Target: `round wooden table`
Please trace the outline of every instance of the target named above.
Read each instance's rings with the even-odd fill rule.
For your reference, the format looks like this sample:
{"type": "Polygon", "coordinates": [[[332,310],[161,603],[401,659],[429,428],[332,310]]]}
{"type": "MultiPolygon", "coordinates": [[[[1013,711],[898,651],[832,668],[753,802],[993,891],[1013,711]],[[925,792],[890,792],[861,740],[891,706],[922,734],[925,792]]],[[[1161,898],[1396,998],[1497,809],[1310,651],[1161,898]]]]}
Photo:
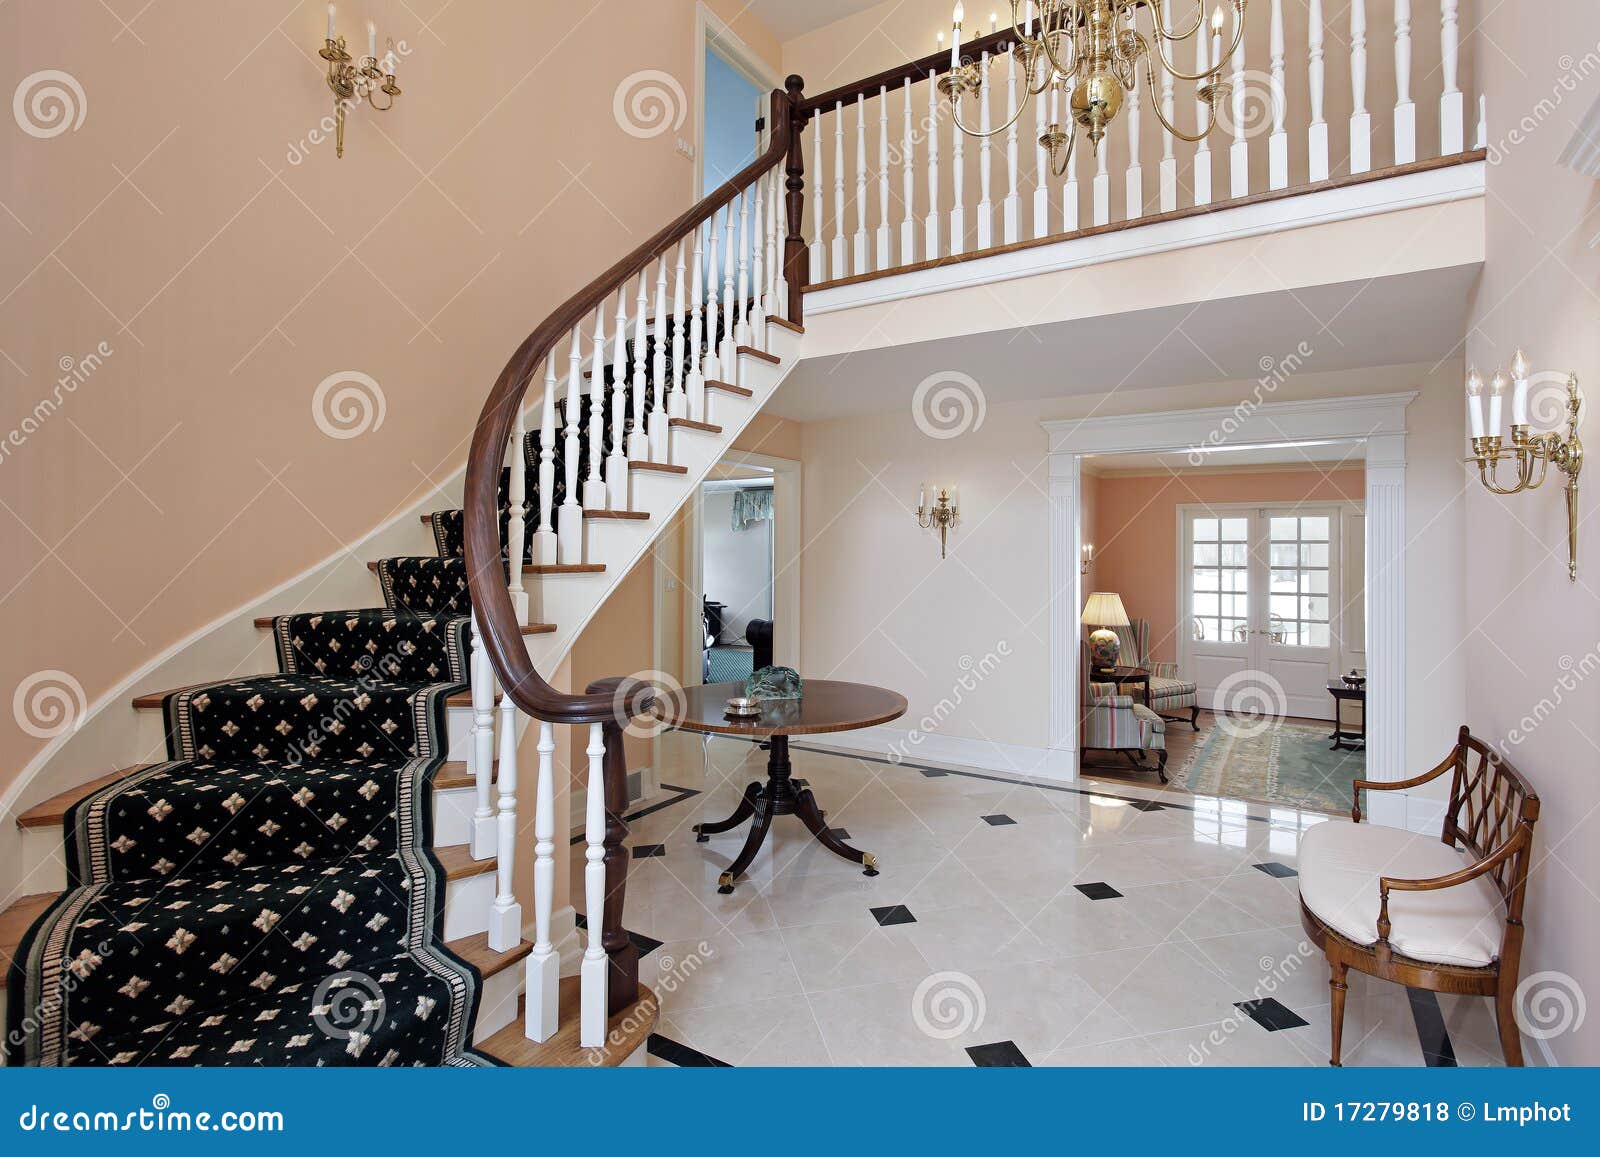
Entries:
{"type": "Polygon", "coordinates": [[[877,858],[847,845],[830,831],[810,787],[796,787],[792,779],[788,740],[793,735],[835,733],[874,726],[897,719],[907,711],[907,700],[897,693],[870,685],[824,680],[805,680],[800,700],[774,700],[763,703],[760,715],[741,718],[725,714],[726,700],[743,694],[743,683],[727,682],[686,688],[681,694],[658,697],[656,715],[672,729],[708,735],[722,735],[769,741],[767,780],[749,783],[735,812],[724,821],[694,825],[697,842],[707,842],[710,835],[731,830],[749,819],[752,823],[744,847],[732,865],[719,878],[719,894],[730,894],[738,877],[749,867],[765,840],[774,816],[796,814],[820,844],[839,856],[863,865],[867,876],[877,876],[877,858]]]}

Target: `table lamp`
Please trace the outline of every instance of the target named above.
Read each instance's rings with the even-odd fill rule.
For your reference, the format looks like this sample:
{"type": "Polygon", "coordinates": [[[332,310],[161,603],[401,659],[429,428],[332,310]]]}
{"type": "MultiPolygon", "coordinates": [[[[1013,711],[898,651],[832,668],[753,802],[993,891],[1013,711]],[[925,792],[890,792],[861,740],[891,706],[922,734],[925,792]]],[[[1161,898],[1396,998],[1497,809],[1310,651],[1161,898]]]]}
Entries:
{"type": "Polygon", "coordinates": [[[1089,635],[1089,652],[1092,669],[1101,670],[1116,667],[1120,654],[1120,639],[1113,627],[1130,625],[1130,621],[1118,594],[1110,592],[1095,592],[1090,595],[1081,617],[1081,623],[1098,628],[1089,635]]]}

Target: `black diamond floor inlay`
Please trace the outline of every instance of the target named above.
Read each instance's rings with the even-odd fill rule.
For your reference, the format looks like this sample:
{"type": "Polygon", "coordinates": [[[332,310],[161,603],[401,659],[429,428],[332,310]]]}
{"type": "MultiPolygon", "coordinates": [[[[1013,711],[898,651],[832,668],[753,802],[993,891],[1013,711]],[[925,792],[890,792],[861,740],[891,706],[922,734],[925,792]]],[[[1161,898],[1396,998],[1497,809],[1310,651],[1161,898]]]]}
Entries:
{"type": "Polygon", "coordinates": [[[1256,869],[1275,878],[1289,878],[1298,876],[1298,871],[1280,862],[1264,862],[1251,865],[1256,869]]]}
{"type": "Polygon", "coordinates": [[[1408,988],[1407,995],[1425,1062],[1430,1067],[1458,1067],[1458,1062],[1437,995],[1430,991],[1408,988]]]}
{"type": "Polygon", "coordinates": [[[830,828],[831,833],[835,838],[846,841],[851,839],[850,833],[844,827],[830,828]]]}
{"type": "Polygon", "coordinates": [[[1273,997],[1267,999],[1236,1002],[1235,1006],[1263,1028],[1270,1032],[1306,1026],[1310,1023],[1273,997]]]}
{"type": "Polygon", "coordinates": [[[1091,900],[1103,900],[1115,898],[1122,898],[1123,894],[1105,882],[1093,882],[1091,883],[1075,885],[1075,889],[1091,900]]]}
{"type": "Polygon", "coordinates": [[[885,927],[916,922],[916,919],[905,905],[893,905],[889,906],[871,908],[870,912],[880,925],[885,927]]]}
{"type": "Polygon", "coordinates": [[[1129,799],[1126,804],[1131,807],[1142,812],[1155,812],[1166,810],[1165,805],[1152,801],[1141,799],[1129,799]]]}
{"type": "Polygon", "coordinates": [[[632,848],[632,859],[639,859],[663,857],[667,854],[664,844],[648,844],[646,845],[637,845],[632,848]]]}
{"type": "Polygon", "coordinates": [[[925,768],[919,768],[920,773],[927,778],[937,778],[946,776],[950,773],[940,770],[925,768]]]}
{"type": "Polygon", "coordinates": [[[1004,814],[982,815],[982,820],[991,826],[997,827],[1004,826],[1015,826],[1017,821],[1004,814]]]}
{"type": "Polygon", "coordinates": [[[648,1038],[647,1050],[650,1054],[670,1064],[680,1067],[732,1067],[730,1064],[659,1034],[653,1034],[648,1038]]]}
{"type": "Polygon", "coordinates": [[[967,1047],[966,1051],[976,1067],[1032,1067],[1020,1049],[1014,1042],[1008,1040],[996,1043],[967,1047]]]}

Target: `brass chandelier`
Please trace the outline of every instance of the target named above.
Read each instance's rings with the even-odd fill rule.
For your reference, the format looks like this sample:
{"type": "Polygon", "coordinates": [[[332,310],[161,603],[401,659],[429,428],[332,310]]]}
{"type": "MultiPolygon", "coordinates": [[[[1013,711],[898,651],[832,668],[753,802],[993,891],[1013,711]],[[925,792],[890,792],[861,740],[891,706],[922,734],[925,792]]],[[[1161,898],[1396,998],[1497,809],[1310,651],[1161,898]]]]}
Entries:
{"type": "MultiPolygon", "coordinates": [[[[1032,0],[1011,0],[1011,19],[1017,47],[1011,55],[1024,77],[1023,97],[1013,115],[996,129],[975,131],[960,119],[961,98],[982,91],[984,62],[959,59],[964,4],[956,3],[950,71],[938,80],[939,89],[950,101],[956,125],[965,135],[989,138],[1012,128],[1031,98],[1049,99],[1048,126],[1038,141],[1048,152],[1053,173],[1060,177],[1071,163],[1077,134],[1061,123],[1060,110],[1063,93],[1071,120],[1085,131],[1094,149],[1098,150],[1127,93],[1135,89],[1142,59],[1155,115],[1173,136],[1192,143],[1207,137],[1218,122],[1218,111],[1232,89],[1221,77],[1225,61],[1233,55],[1243,38],[1246,0],[1226,0],[1234,14],[1233,40],[1224,53],[1221,36],[1226,23],[1225,7],[1219,4],[1206,27],[1205,0],[1197,0],[1197,15],[1187,30],[1171,26],[1172,0],[1032,0]],[[1155,62],[1171,80],[1196,83],[1195,99],[1208,107],[1210,113],[1199,133],[1186,133],[1170,122],[1157,95],[1155,62]],[[1168,48],[1208,34],[1212,37],[1208,60],[1203,39],[1196,44],[1201,66],[1191,74],[1172,64],[1168,48]],[[1147,39],[1134,25],[1140,8],[1150,9],[1155,35],[1147,39]]],[[[998,53],[985,62],[992,69],[1001,60],[998,53]]]]}

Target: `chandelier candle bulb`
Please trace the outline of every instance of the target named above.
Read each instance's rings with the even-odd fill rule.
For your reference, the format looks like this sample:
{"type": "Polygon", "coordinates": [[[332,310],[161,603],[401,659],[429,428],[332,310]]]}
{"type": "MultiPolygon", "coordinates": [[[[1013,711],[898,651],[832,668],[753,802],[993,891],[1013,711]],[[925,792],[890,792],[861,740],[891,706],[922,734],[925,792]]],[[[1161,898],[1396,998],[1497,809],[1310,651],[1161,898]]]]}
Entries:
{"type": "Polygon", "coordinates": [[[964,14],[962,4],[958,2],[955,6],[953,14],[953,29],[950,59],[950,65],[952,69],[959,68],[960,35],[964,14]]]}
{"type": "Polygon", "coordinates": [[[1501,435],[1503,410],[1503,401],[1508,385],[1508,381],[1504,371],[1497,371],[1491,381],[1489,391],[1488,422],[1488,432],[1490,436],[1497,437],[1501,435]]]}
{"type": "Polygon", "coordinates": [[[1512,407],[1512,427],[1526,427],[1529,423],[1528,403],[1529,385],[1529,366],[1524,352],[1518,348],[1513,361],[1511,371],[1514,385],[1512,407]]]}
{"type": "Polygon", "coordinates": [[[369,20],[367,23],[368,47],[368,57],[375,60],[377,56],[376,51],[376,33],[375,22],[369,20]]]}
{"type": "Polygon", "coordinates": [[[1469,405],[1469,414],[1473,440],[1482,439],[1485,435],[1482,397],[1484,390],[1482,375],[1474,368],[1469,372],[1466,389],[1469,405]]]}
{"type": "Polygon", "coordinates": [[[331,42],[335,40],[336,30],[335,24],[336,12],[336,8],[334,4],[330,3],[327,7],[327,26],[326,39],[331,42]]]}

